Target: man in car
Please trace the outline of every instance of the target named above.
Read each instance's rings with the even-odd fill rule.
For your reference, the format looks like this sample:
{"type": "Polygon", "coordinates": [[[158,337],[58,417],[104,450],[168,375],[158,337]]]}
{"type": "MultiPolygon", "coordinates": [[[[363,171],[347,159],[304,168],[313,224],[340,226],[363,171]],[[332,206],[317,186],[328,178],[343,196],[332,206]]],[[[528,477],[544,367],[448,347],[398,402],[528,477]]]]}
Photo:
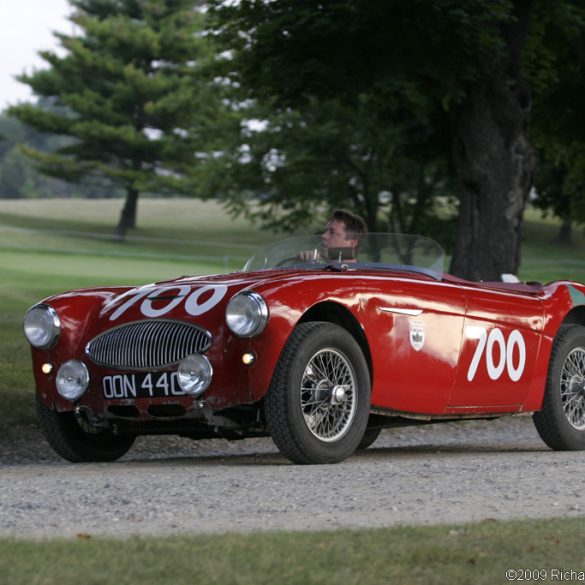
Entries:
{"type": "Polygon", "coordinates": [[[362,217],[346,209],[334,209],[321,236],[321,250],[318,256],[315,251],[302,251],[299,255],[302,260],[310,261],[314,260],[325,261],[356,262],[360,242],[367,233],[367,224],[362,217]]]}

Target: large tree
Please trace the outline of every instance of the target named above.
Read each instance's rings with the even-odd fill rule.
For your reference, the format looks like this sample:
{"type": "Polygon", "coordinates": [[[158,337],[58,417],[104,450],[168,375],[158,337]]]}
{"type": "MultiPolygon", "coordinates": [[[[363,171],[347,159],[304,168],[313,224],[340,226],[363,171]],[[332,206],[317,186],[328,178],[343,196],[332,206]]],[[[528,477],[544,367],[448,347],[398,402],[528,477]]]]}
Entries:
{"type": "Polygon", "coordinates": [[[405,87],[432,100],[448,128],[450,153],[459,183],[459,219],[451,272],[473,279],[496,279],[504,272],[517,272],[519,266],[523,216],[537,160],[529,136],[531,97],[529,79],[523,66],[527,51],[533,56],[533,65],[537,64],[543,37],[533,17],[535,8],[550,12],[575,9],[571,0],[552,3],[542,0],[333,0],[325,3],[308,0],[244,0],[232,3],[212,0],[216,36],[234,51],[234,74],[253,97],[274,99],[282,106],[296,107],[309,99],[342,98],[346,104],[356,103],[362,93],[384,93],[405,87]]]}
{"type": "Polygon", "coordinates": [[[194,188],[189,178],[199,159],[193,155],[212,133],[218,102],[212,88],[201,80],[200,67],[207,55],[206,42],[201,32],[201,15],[196,9],[193,0],[70,0],[73,10],[70,19],[74,25],[74,34],[57,34],[63,51],[40,53],[50,67],[20,76],[20,80],[30,86],[35,94],[50,99],[54,106],[49,110],[38,104],[21,104],[10,108],[9,113],[38,130],[71,137],[72,141],[50,155],[28,147],[26,152],[36,160],[41,171],[52,176],[74,181],[89,177],[104,177],[125,189],[126,197],[117,230],[120,239],[136,224],[137,201],[141,192],[183,192],[194,188]]]}

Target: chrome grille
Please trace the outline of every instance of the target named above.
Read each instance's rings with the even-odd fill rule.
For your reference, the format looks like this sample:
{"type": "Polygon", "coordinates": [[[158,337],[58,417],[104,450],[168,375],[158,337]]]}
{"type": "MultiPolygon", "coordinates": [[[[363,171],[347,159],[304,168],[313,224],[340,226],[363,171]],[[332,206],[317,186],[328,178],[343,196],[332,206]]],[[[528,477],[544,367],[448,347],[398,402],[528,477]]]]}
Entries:
{"type": "Polygon", "coordinates": [[[154,320],[140,321],[120,326],[102,333],[89,342],[86,347],[86,354],[96,364],[117,369],[125,369],[146,370],[165,367],[176,363],[188,355],[195,353],[202,353],[208,350],[211,344],[212,338],[209,332],[197,326],[179,321],[154,320]]]}

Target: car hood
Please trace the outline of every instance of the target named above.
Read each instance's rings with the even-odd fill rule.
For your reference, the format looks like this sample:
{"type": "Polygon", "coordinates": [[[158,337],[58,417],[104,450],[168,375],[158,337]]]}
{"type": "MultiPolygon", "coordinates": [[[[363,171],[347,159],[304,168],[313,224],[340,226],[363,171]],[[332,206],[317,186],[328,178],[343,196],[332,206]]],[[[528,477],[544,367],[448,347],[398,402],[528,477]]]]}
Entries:
{"type": "Polygon", "coordinates": [[[230,299],[239,291],[255,287],[261,283],[296,278],[291,270],[270,271],[247,273],[233,273],[221,275],[197,276],[185,276],[135,287],[90,288],[71,291],[53,296],[43,301],[56,309],[68,337],[88,340],[106,330],[133,322],[151,319],[180,320],[195,323],[212,332],[225,324],[225,308],[230,299]]]}
{"type": "Polygon", "coordinates": [[[119,291],[103,302],[95,319],[109,327],[128,322],[152,318],[187,320],[200,322],[203,326],[210,325],[215,315],[221,315],[222,320],[225,313],[225,306],[232,296],[241,290],[252,286],[266,278],[266,274],[251,274],[233,273],[235,274],[204,276],[198,277],[186,276],[119,291]]]}
{"type": "MultiPolygon", "coordinates": [[[[197,276],[185,276],[136,287],[120,287],[85,289],[61,294],[44,300],[56,309],[66,331],[66,337],[87,342],[102,332],[125,324],[152,319],[187,321],[196,324],[212,333],[224,331],[226,305],[233,296],[244,289],[253,289],[263,294],[269,303],[291,287],[295,287],[295,292],[290,294],[297,300],[302,293],[298,286],[302,283],[315,285],[317,280],[322,284],[315,289],[334,291],[339,290],[339,280],[354,279],[355,274],[316,270],[288,269],[278,270],[264,270],[246,273],[241,272],[219,275],[197,276]]],[[[380,279],[379,273],[370,276],[360,273],[359,277],[362,286],[367,278],[380,279]]],[[[306,302],[311,305],[311,299],[307,297],[306,302]]]]}

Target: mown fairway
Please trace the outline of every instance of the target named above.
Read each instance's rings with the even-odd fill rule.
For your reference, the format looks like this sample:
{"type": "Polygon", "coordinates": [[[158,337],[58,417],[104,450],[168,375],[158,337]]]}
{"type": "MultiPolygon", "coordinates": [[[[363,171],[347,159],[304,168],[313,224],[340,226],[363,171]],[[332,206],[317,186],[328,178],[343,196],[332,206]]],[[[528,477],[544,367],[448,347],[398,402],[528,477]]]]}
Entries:
{"type": "MultiPolygon", "coordinates": [[[[32,541],[0,540],[0,583],[19,584],[177,583],[349,583],[506,583],[505,569],[546,569],[550,578],[553,570],[582,570],[585,560],[581,520],[507,522],[488,522],[476,525],[405,528],[401,527],[371,531],[338,531],[334,533],[229,535],[208,537],[138,538],[123,541],[81,537],[76,541],[32,541]]],[[[35,425],[32,400],[34,384],[30,370],[29,350],[21,329],[22,316],[29,306],[50,294],[73,288],[106,284],[141,284],[183,274],[202,274],[237,269],[258,245],[283,237],[251,228],[244,220],[232,221],[221,208],[212,203],[181,200],[146,200],[140,203],[139,227],[129,241],[121,243],[111,239],[121,201],[0,201],[0,390],[3,400],[0,412],[1,441],[8,441],[25,425],[35,425]]],[[[525,262],[520,275],[522,279],[547,281],[557,278],[585,279],[585,244],[580,234],[571,248],[551,244],[558,226],[531,213],[526,232],[525,262]]]]}

